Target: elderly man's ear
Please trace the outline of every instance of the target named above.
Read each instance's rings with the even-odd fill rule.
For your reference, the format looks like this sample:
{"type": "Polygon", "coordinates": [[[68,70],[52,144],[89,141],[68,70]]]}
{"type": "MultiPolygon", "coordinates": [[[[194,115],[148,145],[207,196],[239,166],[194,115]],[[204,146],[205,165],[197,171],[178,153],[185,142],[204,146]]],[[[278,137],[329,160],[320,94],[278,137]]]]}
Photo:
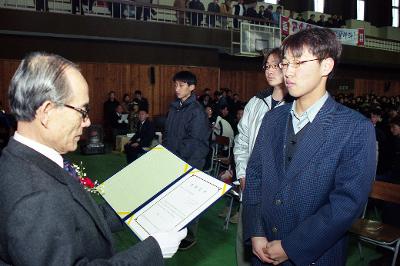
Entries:
{"type": "Polygon", "coordinates": [[[36,119],[38,119],[43,126],[47,128],[47,127],[49,120],[50,113],[53,112],[55,108],[55,104],[53,102],[49,101],[45,101],[36,111],[36,119]]]}

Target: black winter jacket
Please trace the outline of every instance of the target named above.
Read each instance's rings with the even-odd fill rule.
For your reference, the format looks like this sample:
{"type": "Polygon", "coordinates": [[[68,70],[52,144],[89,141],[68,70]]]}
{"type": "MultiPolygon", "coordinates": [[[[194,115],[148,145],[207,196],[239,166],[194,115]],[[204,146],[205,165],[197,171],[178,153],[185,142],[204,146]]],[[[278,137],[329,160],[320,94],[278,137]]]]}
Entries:
{"type": "Polygon", "coordinates": [[[171,103],[165,127],[163,145],[169,150],[192,166],[200,170],[204,167],[207,155],[209,151],[209,137],[211,132],[206,114],[204,108],[196,99],[195,94],[192,94],[187,100],[181,103],[179,99],[171,103]]]}

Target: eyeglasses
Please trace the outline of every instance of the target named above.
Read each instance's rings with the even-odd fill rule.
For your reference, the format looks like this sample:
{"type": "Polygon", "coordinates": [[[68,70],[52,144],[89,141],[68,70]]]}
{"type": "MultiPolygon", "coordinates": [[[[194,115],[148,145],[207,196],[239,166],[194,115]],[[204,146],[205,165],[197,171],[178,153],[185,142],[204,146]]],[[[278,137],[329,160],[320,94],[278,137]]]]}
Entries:
{"type": "Polygon", "coordinates": [[[263,68],[262,66],[263,71],[270,70],[270,69],[275,70],[279,68],[279,64],[269,65],[265,64],[264,66],[263,64],[263,68]]]}
{"type": "Polygon", "coordinates": [[[301,61],[299,60],[294,60],[290,62],[290,61],[284,59],[279,65],[280,68],[285,70],[291,65],[296,69],[300,67],[304,63],[313,61],[320,60],[319,58],[314,58],[316,59],[305,60],[301,61]]]}
{"type": "Polygon", "coordinates": [[[70,105],[64,104],[62,105],[68,108],[72,109],[78,112],[82,115],[82,118],[83,122],[86,122],[89,116],[89,107],[87,106],[86,105],[85,109],[75,107],[70,105]]]}

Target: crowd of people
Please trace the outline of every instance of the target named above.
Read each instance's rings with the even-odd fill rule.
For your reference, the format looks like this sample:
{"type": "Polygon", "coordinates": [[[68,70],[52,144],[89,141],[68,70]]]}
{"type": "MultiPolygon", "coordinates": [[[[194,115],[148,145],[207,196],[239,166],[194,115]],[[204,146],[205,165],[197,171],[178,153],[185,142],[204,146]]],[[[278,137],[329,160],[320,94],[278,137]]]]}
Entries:
{"type": "MultiPolygon", "coordinates": [[[[245,4],[243,0],[238,0],[234,5],[232,0],[225,0],[221,3],[217,0],[213,0],[205,7],[201,0],[174,0],[173,7],[181,9],[180,11],[176,11],[177,24],[190,24],[195,26],[199,26],[204,24],[210,27],[215,27],[218,21],[222,28],[227,28],[228,24],[227,15],[232,15],[257,19],[256,21],[250,20],[251,23],[280,27],[280,16],[283,15],[283,7],[278,5],[275,9],[273,5],[264,6],[259,4],[257,9],[257,3],[245,4]],[[184,9],[197,10],[201,12],[185,12],[184,9]],[[204,11],[215,13],[214,15],[203,15],[204,11]]],[[[117,18],[122,18],[129,17],[145,21],[157,15],[156,10],[151,7],[146,5],[152,4],[153,0],[141,0],[134,5],[130,5],[128,9],[127,4],[115,3],[107,3],[108,10],[110,11],[112,17],[117,18]]],[[[302,13],[298,13],[295,18],[294,11],[291,10],[288,17],[294,19],[323,27],[334,28],[338,28],[345,27],[345,22],[342,15],[333,14],[326,19],[326,14],[321,14],[318,21],[315,20],[315,14],[311,14],[308,19],[304,18],[302,13]]],[[[93,0],[87,0],[81,1],[75,0],[71,0],[71,11],[74,15],[78,12],[83,16],[85,12],[83,5],[87,5],[87,13],[93,13],[93,0]]],[[[48,0],[36,0],[36,10],[49,12],[48,0]]],[[[233,18],[233,28],[239,28],[240,24],[243,19],[233,18]]]]}
{"type": "MultiPolygon", "coordinates": [[[[301,31],[286,38],[280,48],[272,49],[264,58],[263,69],[269,88],[258,93],[246,104],[228,88],[216,91],[212,97],[208,88],[197,98],[196,93],[197,77],[189,71],[180,71],[173,76],[175,100],[170,104],[164,127],[163,144],[167,149],[192,166],[201,170],[205,167],[214,135],[225,135],[233,141],[234,167],[243,197],[238,216],[237,253],[238,265],[324,265],[346,265],[347,233],[353,222],[362,214],[374,178],[392,182],[399,182],[399,142],[400,138],[399,97],[330,95],[325,87],[341,55],[342,47],[334,32],[325,28],[314,28],[301,31]]],[[[75,64],[59,56],[42,53],[29,54],[22,62],[11,81],[9,92],[11,110],[17,120],[18,128],[4,150],[0,160],[0,198],[3,217],[0,221],[0,261],[7,264],[38,264],[45,265],[101,263],[115,264],[164,265],[163,259],[173,256],[178,248],[185,250],[196,244],[199,217],[180,232],[158,232],[125,251],[117,252],[113,249],[111,232],[121,229],[123,223],[107,205],[98,206],[70,172],[64,170],[66,162],[61,155],[76,150],[83,129],[90,126],[88,84],[75,64]]],[[[154,129],[149,123],[149,103],[138,89],[133,98],[126,94],[120,103],[112,90],[104,106],[104,120],[113,130],[113,135],[135,130],[135,135],[125,147],[131,162],[146,152],[145,146],[154,129]]]]}
{"type": "Polygon", "coordinates": [[[341,28],[345,27],[345,22],[342,15],[337,15],[335,14],[330,16],[327,20],[325,19],[326,15],[325,14],[321,14],[318,21],[315,20],[315,14],[310,14],[309,18],[307,20],[304,18],[302,13],[298,13],[296,17],[295,17],[293,12],[290,12],[289,18],[308,23],[309,24],[316,25],[321,27],[336,28],[341,28]]]}
{"type": "Polygon", "coordinates": [[[377,179],[393,182],[400,183],[400,109],[400,96],[393,96],[389,97],[385,96],[379,96],[372,94],[368,94],[364,96],[355,96],[351,94],[339,94],[335,96],[337,101],[349,107],[358,111],[370,119],[375,128],[376,138],[378,145],[378,152],[377,179]]]}

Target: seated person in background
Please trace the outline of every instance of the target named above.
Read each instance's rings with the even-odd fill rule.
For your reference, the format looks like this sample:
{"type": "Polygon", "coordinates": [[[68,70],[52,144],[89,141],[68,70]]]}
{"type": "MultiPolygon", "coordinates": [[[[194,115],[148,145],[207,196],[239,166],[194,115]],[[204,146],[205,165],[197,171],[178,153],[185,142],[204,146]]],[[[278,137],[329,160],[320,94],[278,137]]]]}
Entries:
{"type": "Polygon", "coordinates": [[[309,18],[306,22],[313,25],[316,25],[315,16],[315,14],[311,14],[309,18]]]}
{"type": "Polygon", "coordinates": [[[113,141],[115,141],[116,136],[119,135],[124,135],[128,133],[128,116],[127,114],[123,114],[123,109],[121,105],[118,105],[115,110],[115,111],[112,115],[111,120],[111,124],[113,136],[113,141]]]}
{"type": "Polygon", "coordinates": [[[244,112],[244,107],[239,107],[239,108],[236,112],[236,116],[233,122],[233,127],[235,137],[239,132],[238,131],[238,124],[243,116],[244,112]]]}
{"type": "Polygon", "coordinates": [[[136,90],[134,94],[135,96],[136,97],[132,100],[139,104],[139,108],[145,110],[149,111],[149,105],[148,100],[144,97],[142,96],[142,92],[140,90],[136,90]]]}
{"type": "Polygon", "coordinates": [[[143,148],[149,147],[152,141],[155,134],[155,128],[153,123],[149,120],[149,116],[146,110],[139,110],[139,121],[137,127],[137,132],[124,147],[126,154],[128,164],[132,162],[146,152],[143,148]]]}
{"type": "Polygon", "coordinates": [[[227,106],[221,106],[220,109],[220,114],[221,115],[217,116],[215,124],[213,130],[213,139],[215,139],[215,135],[224,136],[229,138],[233,143],[234,137],[234,132],[230,122],[228,120],[228,116],[229,112],[227,106]]]}

